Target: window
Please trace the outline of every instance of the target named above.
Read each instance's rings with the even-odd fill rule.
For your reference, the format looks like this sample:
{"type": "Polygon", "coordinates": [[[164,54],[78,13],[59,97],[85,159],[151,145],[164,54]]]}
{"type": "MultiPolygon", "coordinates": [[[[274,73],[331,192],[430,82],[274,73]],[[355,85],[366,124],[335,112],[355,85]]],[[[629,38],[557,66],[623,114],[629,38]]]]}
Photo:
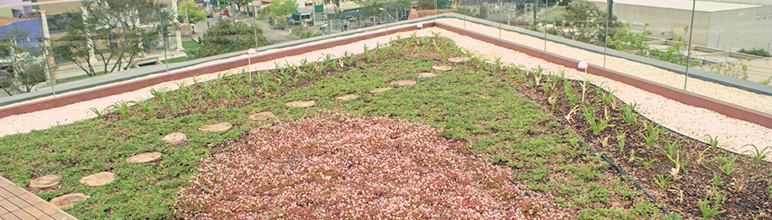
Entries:
{"type": "Polygon", "coordinates": [[[74,16],[80,16],[80,14],[78,13],[66,13],[64,14],[46,15],[47,19],[49,31],[51,33],[59,33],[66,32],[68,26],[67,21],[74,16]]]}

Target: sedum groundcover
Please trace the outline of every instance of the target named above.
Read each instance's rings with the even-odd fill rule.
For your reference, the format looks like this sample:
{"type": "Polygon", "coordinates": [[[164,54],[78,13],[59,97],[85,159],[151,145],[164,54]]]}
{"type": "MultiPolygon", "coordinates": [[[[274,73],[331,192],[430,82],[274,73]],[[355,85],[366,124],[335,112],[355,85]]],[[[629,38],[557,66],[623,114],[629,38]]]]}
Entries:
{"type": "MultiPolygon", "coordinates": [[[[567,213],[570,218],[598,219],[667,218],[654,203],[580,143],[582,138],[553,120],[543,106],[522,96],[516,86],[490,74],[490,70],[469,65],[453,65],[453,71],[436,71],[436,77],[418,78],[418,73],[431,72],[434,65],[449,65],[447,58],[463,55],[451,40],[439,37],[427,38],[413,35],[358,55],[348,53],[345,57],[326,59],[259,73],[250,81],[245,73],[224,76],[209,82],[197,82],[174,91],[154,91],[155,98],[134,104],[116,103],[111,112],[99,111],[102,117],[40,131],[3,137],[0,143],[0,174],[23,187],[35,177],[56,173],[63,176],[61,187],[35,193],[46,200],[68,193],[83,193],[92,197],[64,210],[82,219],[164,219],[219,216],[224,210],[211,207],[228,207],[232,213],[259,214],[263,207],[278,211],[261,212],[267,217],[304,216],[296,211],[324,207],[338,198],[381,210],[395,210],[400,212],[354,212],[354,208],[327,214],[345,217],[344,213],[366,213],[359,216],[421,216],[430,207],[462,207],[449,214],[431,211],[427,215],[474,215],[520,217],[559,217],[567,213]],[[275,128],[301,126],[304,121],[340,117],[337,113],[345,113],[365,130],[391,123],[407,130],[380,129],[397,132],[395,140],[410,140],[400,147],[379,149],[377,144],[348,142],[361,152],[347,152],[339,145],[311,144],[288,149],[316,146],[339,147],[335,150],[320,148],[318,154],[300,154],[296,152],[268,152],[281,158],[266,158],[264,146],[255,146],[261,141],[283,142],[274,138],[302,138],[289,135],[281,136],[275,128]],[[368,167],[369,176],[335,163],[373,157],[399,163],[368,167]],[[99,187],[88,187],[77,182],[81,177],[101,171],[110,171],[116,174],[115,182],[99,187]],[[297,193],[278,203],[292,205],[265,207],[236,202],[248,197],[268,201],[292,190],[297,193]],[[125,158],[148,151],[163,152],[160,160],[145,164],[127,163],[125,158]],[[221,133],[198,131],[202,126],[221,122],[233,123],[233,129],[221,133]],[[171,132],[185,133],[188,140],[184,145],[170,145],[161,139],[171,132]],[[274,173],[277,161],[308,167],[292,167],[294,173],[274,173]],[[394,190],[412,188],[433,196],[419,199],[404,197],[407,193],[394,190]],[[309,108],[287,107],[285,102],[315,100],[316,105],[309,108]],[[210,171],[218,169],[253,179],[229,179],[224,175],[212,175],[210,171]],[[248,116],[267,111],[277,115],[274,119],[255,121],[248,116]],[[380,168],[413,171],[379,176],[380,168]],[[453,188],[437,193],[424,188],[432,184],[453,188]],[[390,83],[396,80],[416,80],[416,85],[395,86],[390,83]],[[349,102],[335,99],[346,94],[355,94],[360,97],[349,102]],[[238,152],[262,156],[237,161],[238,152]],[[375,206],[389,199],[405,206],[375,206]],[[336,192],[324,183],[335,183],[348,192],[336,192]],[[434,154],[418,151],[419,146],[435,149],[434,154]],[[395,89],[379,93],[369,92],[385,86],[395,89]],[[354,180],[362,182],[366,186],[345,186],[354,180]],[[289,155],[305,155],[301,158],[279,160],[289,155]],[[409,175],[424,172],[425,180],[409,175]],[[206,195],[224,189],[225,195],[206,195]],[[406,166],[407,159],[421,166],[406,166]],[[217,196],[227,198],[214,201],[206,200],[217,196]],[[264,188],[250,188],[248,181],[264,188]],[[394,155],[376,157],[375,152],[394,155]],[[357,195],[356,190],[375,194],[357,195]],[[442,161],[456,161],[469,167],[442,161]],[[357,203],[355,198],[373,201],[357,203]],[[522,195],[525,189],[531,197],[522,195]],[[308,198],[296,195],[314,195],[308,198]]],[[[318,131],[331,132],[339,128],[327,126],[340,122],[320,120],[318,131]]],[[[351,130],[346,135],[383,135],[351,130]]]]}

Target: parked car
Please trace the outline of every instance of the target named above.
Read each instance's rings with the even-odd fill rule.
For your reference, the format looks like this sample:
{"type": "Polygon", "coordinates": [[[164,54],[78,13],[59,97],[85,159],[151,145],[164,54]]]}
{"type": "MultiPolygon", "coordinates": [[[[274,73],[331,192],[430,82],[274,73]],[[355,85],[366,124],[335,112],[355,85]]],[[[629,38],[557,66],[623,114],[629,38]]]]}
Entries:
{"type": "Polygon", "coordinates": [[[221,11],[219,15],[220,15],[219,20],[227,20],[225,21],[229,20],[229,14],[228,10],[225,10],[221,11]]]}
{"type": "Polygon", "coordinates": [[[213,18],[213,13],[212,12],[208,12],[206,17],[209,18],[213,18]]]}

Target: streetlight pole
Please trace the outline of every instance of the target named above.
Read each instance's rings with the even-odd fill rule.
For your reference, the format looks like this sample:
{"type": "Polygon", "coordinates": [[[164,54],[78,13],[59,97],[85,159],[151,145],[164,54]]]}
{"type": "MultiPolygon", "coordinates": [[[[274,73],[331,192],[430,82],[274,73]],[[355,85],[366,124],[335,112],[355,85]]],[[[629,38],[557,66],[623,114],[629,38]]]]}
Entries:
{"type": "MultiPolygon", "coordinates": [[[[546,16],[544,16],[545,20],[544,21],[544,51],[546,51],[547,41],[547,23],[546,16]]],[[[549,11],[549,7],[548,0],[546,2],[546,6],[545,11],[546,13],[548,9],[549,11]]]]}
{"type": "Polygon", "coordinates": [[[607,12],[607,16],[605,29],[604,42],[604,59],[603,66],[605,69],[606,65],[607,49],[607,45],[608,39],[607,39],[609,35],[608,34],[609,25],[610,21],[610,16],[611,18],[612,14],[608,14],[608,9],[607,12]]]}
{"type": "Polygon", "coordinates": [[[253,22],[252,24],[254,32],[255,44],[255,48],[259,48],[259,39],[257,33],[257,22],[253,22]]]}
{"type": "Polygon", "coordinates": [[[689,28],[690,28],[689,33],[689,39],[687,53],[687,58],[685,75],[684,90],[686,90],[689,72],[688,73],[690,62],[691,49],[692,41],[693,27],[694,15],[696,7],[696,0],[693,0],[693,7],[691,15],[691,22],[689,28]]]}
{"type": "Polygon", "coordinates": [[[43,38],[41,43],[43,44],[44,54],[43,52],[46,65],[45,66],[45,70],[47,73],[49,79],[53,94],[54,97],[56,97],[56,92],[54,86],[56,84],[56,80],[52,76],[50,66],[51,61],[50,63],[48,52],[49,53],[48,47],[46,46],[46,42],[50,40],[50,38],[47,21],[46,11],[44,10],[40,10],[41,16],[41,25],[43,33],[43,38]]]}
{"type": "Polygon", "coordinates": [[[159,27],[161,34],[162,39],[164,44],[164,48],[163,53],[164,51],[164,57],[165,61],[164,61],[166,69],[166,73],[169,74],[168,59],[167,54],[168,46],[168,42],[166,37],[164,33],[164,28],[162,14],[161,8],[161,4],[158,4],[159,22],[159,27]]]}

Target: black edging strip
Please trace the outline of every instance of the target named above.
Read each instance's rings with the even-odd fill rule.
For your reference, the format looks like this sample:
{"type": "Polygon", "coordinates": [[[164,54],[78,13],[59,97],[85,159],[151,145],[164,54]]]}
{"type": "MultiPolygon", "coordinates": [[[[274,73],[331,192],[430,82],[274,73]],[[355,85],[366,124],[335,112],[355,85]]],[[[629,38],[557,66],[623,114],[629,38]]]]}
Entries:
{"type": "MultiPolygon", "coordinates": [[[[669,216],[671,215],[669,211],[665,209],[664,204],[659,202],[652,196],[640,185],[636,182],[627,174],[619,167],[605,156],[597,151],[579,137],[579,141],[581,145],[587,147],[592,154],[598,155],[618,172],[623,176],[646,195],[650,199],[656,204],[660,204],[662,212],[669,216]]],[[[528,95],[522,92],[522,91],[519,87],[515,87],[516,91],[527,98],[531,101],[536,102],[535,100],[528,95]]],[[[567,127],[555,119],[551,113],[549,118],[554,121],[564,129],[567,129],[567,127]]],[[[488,75],[499,78],[502,82],[511,83],[499,76],[491,73],[488,75]]],[[[579,136],[574,132],[575,137],[579,136]]],[[[517,186],[514,182],[510,179],[510,181],[517,186]]]]}
{"type": "MultiPolygon", "coordinates": [[[[710,145],[711,144],[706,142],[692,137],[671,129],[665,126],[660,124],[649,118],[635,111],[639,116],[649,121],[655,125],[667,130],[671,132],[679,135],[687,139],[688,139],[701,143],[708,145],[712,148],[714,148],[710,145]]],[[[735,152],[718,146],[714,149],[717,149],[727,153],[736,155],[741,157],[745,157],[747,158],[750,156],[739,152],[735,152]]],[[[772,161],[762,160],[760,162],[764,163],[764,162],[772,164],[772,161]]],[[[719,136],[714,137],[717,139],[718,137],[719,136]]],[[[618,99],[615,95],[614,97],[618,99]]],[[[772,154],[769,155],[772,156],[772,154]]]]}

